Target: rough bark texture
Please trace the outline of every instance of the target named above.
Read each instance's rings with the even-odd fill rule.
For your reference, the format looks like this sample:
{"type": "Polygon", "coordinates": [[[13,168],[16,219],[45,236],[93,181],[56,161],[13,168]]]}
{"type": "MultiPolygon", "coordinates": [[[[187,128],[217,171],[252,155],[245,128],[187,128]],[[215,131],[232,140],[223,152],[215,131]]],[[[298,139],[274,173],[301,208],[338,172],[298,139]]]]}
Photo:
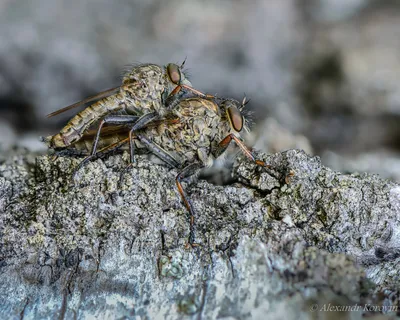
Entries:
{"type": "Polygon", "coordinates": [[[233,169],[238,182],[228,186],[217,186],[201,181],[186,187],[197,213],[196,226],[197,247],[184,249],[189,230],[186,211],[180,200],[174,181],[177,172],[149,162],[141,157],[129,171],[124,171],[127,161],[127,155],[119,155],[91,162],[72,179],[71,172],[79,160],[61,157],[55,160],[51,156],[15,155],[8,157],[0,167],[0,318],[81,319],[96,317],[103,319],[165,318],[170,319],[204,318],[249,319],[279,318],[294,319],[320,319],[332,316],[357,318],[385,307],[386,316],[393,315],[398,302],[400,247],[400,186],[372,175],[360,174],[345,175],[322,166],[318,157],[311,158],[302,151],[291,150],[269,156],[260,154],[274,169],[265,170],[239,157],[233,169]],[[324,313],[330,306],[358,306],[357,311],[324,313]]]}

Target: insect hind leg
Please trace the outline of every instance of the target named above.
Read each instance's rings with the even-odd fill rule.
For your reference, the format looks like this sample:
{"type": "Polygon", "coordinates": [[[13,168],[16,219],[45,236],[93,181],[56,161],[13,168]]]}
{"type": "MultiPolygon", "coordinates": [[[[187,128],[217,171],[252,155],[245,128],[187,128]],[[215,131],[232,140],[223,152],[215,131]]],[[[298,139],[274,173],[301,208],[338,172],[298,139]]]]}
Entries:
{"type": "Polygon", "coordinates": [[[134,132],[143,128],[158,117],[158,113],[156,112],[151,112],[153,113],[148,113],[140,117],[133,125],[129,132],[130,153],[130,159],[132,165],[134,162],[134,151],[133,134],[134,132]]]}
{"type": "Polygon", "coordinates": [[[109,115],[104,118],[100,123],[95,136],[92,147],[91,154],[93,156],[96,154],[98,142],[99,142],[101,131],[104,124],[125,125],[135,123],[140,119],[138,116],[128,115],[109,115]]]}
{"type": "Polygon", "coordinates": [[[190,227],[190,231],[189,235],[188,244],[193,247],[196,246],[195,239],[195,229],[194,225],[195,213],[193,206],[182,185],[183,181],[196,174],[203,168],[203,165],[199,163],[192,163],[187,166],[180,171],[176,177],[176,184],[179,192],[186,208],[187,208],[189,215],[190,227]]]}
{"type": "Polygon", "coordinates": [[[106,117],[100,122],[100,123],[95,136],[90,154],[85,158],[82,161],[75,169],[73,175],[75,175],[77,171],[83,167],[87,162],[95,158],[97,153],[97,148],[100,137],[101,131],[104,125],[104,124],[125,125],[133,123],[135,123],[140,119],[138,116],[128,115],[110,115],[106,117]]]}

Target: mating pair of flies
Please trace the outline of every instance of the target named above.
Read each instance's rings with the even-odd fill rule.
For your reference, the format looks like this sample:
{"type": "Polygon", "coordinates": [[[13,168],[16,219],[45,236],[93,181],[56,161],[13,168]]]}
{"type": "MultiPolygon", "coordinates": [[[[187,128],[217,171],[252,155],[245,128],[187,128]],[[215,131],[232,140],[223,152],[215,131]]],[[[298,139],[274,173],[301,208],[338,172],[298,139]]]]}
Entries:
{"type": "Polygon", "coordinates": [[[246,103],[245,98],[241,104],[237,100],[220,98],[205,94],[193,88],[183,71],[183,63],[181,66],[171,63],[164,67],[153,64],[144,64],[133,67],[123,78],[122,85],[105,91],[47,115],[54,116],[68,110],[89,103],[93,103],[72,118],[58,134],[43,139],[47,146],[61,154],[86,154],[86,158],[81,163],[77,169],[101,152],[129,147],[131,164],[133,163],[135,150],[147,150],[155,155],[168,165],[179,170],[176,179],[177,188],[189,213],[190,225],[189,244],[194,246],[194,208],[182,185],[182,181],[198,173],[202,168],[211,166],[214,160],[223,154],[233,139],[247,158],[259,165],[269,167],[262,161],[255,159],[251,151],[245,146],[240,137],[240,133],[248,129],[241,111],[246,103]]]}

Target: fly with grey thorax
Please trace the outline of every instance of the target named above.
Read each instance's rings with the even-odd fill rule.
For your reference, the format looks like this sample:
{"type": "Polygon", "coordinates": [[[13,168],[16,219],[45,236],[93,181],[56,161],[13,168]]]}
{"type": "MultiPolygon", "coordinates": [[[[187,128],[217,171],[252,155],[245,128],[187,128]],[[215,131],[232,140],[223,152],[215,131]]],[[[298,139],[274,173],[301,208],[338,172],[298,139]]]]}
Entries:
{"type": "Polygon", "coordinates": [[[98,124],[97,132],[93,139],[91,155],[96,154],[97,146],[103,126],[108,125],[129,125],[131,129],[130,136],[135,131],[144,127],[148,124],[166,114],[177,102],[183,95],[191,93],[198,96],[205,96],[204,94],[194,89],[182,70],[183,64],[181,66],[171,63],[164,67],[153,64],[142,64],[134,67],[123,77],[122,85],[97,94],[72,105],[54,112],[48,115],[50,117],[79,106],[96,101],[81,112],[74,116],[58,134],[42,139],[50,149],[61,150],[68,148],[81,139],[91,126],[98,124]]]}

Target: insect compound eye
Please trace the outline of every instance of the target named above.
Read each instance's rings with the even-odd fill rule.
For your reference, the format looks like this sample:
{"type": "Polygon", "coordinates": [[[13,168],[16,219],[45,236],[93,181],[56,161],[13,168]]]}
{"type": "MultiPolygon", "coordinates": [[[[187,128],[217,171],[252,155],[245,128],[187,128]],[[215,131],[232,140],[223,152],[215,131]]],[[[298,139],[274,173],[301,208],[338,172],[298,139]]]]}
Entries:
{"type": "Polygon", "coordinates": [[[243,129],[243,124],[244,120],[242,115],[237,107],[231,107],[228,107],[226,113],[227,111],[228,118],[232,128],[236,131],[239,132],[243,129]]]}
{"type": "Polygon", "coordinates": [[[171,63],[170,62],[167,66],[167,72],[169,79],[170,77],[171,82],[177,85],[180,84],[181,80],[181,73],[179,68],[178,65],[171,63]]]}

